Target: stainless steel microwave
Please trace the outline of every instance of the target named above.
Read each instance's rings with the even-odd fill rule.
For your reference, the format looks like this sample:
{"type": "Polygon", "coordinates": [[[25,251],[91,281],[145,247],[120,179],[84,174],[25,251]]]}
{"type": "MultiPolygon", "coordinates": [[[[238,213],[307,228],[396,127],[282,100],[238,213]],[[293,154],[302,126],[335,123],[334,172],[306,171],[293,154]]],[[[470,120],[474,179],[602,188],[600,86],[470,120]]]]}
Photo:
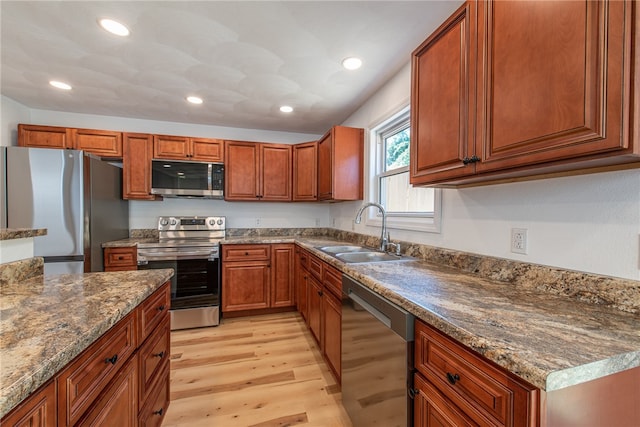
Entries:
{"type": "Polygon", "coordinates": [[[222,199],[224,195],[224,165],[220,163],[194,162],[185,161],[152,160],[152,186],[151,193],[161,195],[167,197],[196,197],[216,199],[222,199]]]}

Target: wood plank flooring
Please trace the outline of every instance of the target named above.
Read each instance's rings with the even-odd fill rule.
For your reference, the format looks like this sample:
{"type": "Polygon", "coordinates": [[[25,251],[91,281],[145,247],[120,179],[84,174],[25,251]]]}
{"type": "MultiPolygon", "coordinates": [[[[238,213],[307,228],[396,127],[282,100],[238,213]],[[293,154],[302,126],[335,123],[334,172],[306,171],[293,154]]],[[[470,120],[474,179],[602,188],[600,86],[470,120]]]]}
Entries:
{"type": "Polygon", "coordinates": [[[264,427],[287,426],[351,427],[350,420],[341,403],[340,389],[324,362],[317,345],[297,311],[224,320],[220,326],[171,332],[171,402],[162,426],[264,427]]]}

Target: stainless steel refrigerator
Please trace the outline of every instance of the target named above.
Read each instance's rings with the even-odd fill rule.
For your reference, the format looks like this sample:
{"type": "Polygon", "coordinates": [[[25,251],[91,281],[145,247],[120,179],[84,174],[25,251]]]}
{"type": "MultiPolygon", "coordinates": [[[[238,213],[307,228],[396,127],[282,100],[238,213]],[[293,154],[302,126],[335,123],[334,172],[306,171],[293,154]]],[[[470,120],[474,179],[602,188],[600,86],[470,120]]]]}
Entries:
{"type": "Polygon", "coordinates": [[[106,241],[129,237],[129,216],[128,201],[122,200],[122,170],[117,166],[76,150],[46,149],[18,147],[3,147],[6,166],[6,207],[8,228],[47,228],[47,235],[34,238],[34,255],[44,257],[45,274],[77,273],[103,270],[103,258],[101,244],[106,241]]]}

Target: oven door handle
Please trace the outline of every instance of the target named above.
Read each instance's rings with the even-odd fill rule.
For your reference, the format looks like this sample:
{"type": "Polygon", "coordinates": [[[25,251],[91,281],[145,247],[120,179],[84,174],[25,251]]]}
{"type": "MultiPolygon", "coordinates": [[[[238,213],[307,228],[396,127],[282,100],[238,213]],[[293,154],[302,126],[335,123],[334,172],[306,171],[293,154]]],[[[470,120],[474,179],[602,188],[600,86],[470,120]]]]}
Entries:
{"type": "Polygon", "coordinates": [[[188,252],[170,253],[154,254],[142,253],[138,253],[138,257],[142,258],[147,261],[171,261],[175,260],[196,259],[216,259],[219,257],[217,254],[213,254],[209,251],[192,251],[188,252]]]}

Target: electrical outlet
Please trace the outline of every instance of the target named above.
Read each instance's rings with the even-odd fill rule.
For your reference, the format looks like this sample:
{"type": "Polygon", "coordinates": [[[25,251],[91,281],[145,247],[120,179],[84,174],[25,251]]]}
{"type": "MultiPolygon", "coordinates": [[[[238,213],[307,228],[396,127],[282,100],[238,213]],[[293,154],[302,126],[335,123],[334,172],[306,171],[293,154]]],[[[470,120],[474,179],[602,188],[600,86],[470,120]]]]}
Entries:
{"type": "Polygon", "coordinates": [[[519,228],[511,228],[511,252],[523,254],[527,254],[527,229],[519,228]]]}
{"type": "Polygon", "coordinates": [[[317,228],[320,224],[320,220],[319,218],[315,218],[315,225],[317,228]]]}
{"type": "Polygon", "coordinates": [[[260,224],[260,219],[258,218],[256,218],[256,226],[259,226],[260,224]]]}

